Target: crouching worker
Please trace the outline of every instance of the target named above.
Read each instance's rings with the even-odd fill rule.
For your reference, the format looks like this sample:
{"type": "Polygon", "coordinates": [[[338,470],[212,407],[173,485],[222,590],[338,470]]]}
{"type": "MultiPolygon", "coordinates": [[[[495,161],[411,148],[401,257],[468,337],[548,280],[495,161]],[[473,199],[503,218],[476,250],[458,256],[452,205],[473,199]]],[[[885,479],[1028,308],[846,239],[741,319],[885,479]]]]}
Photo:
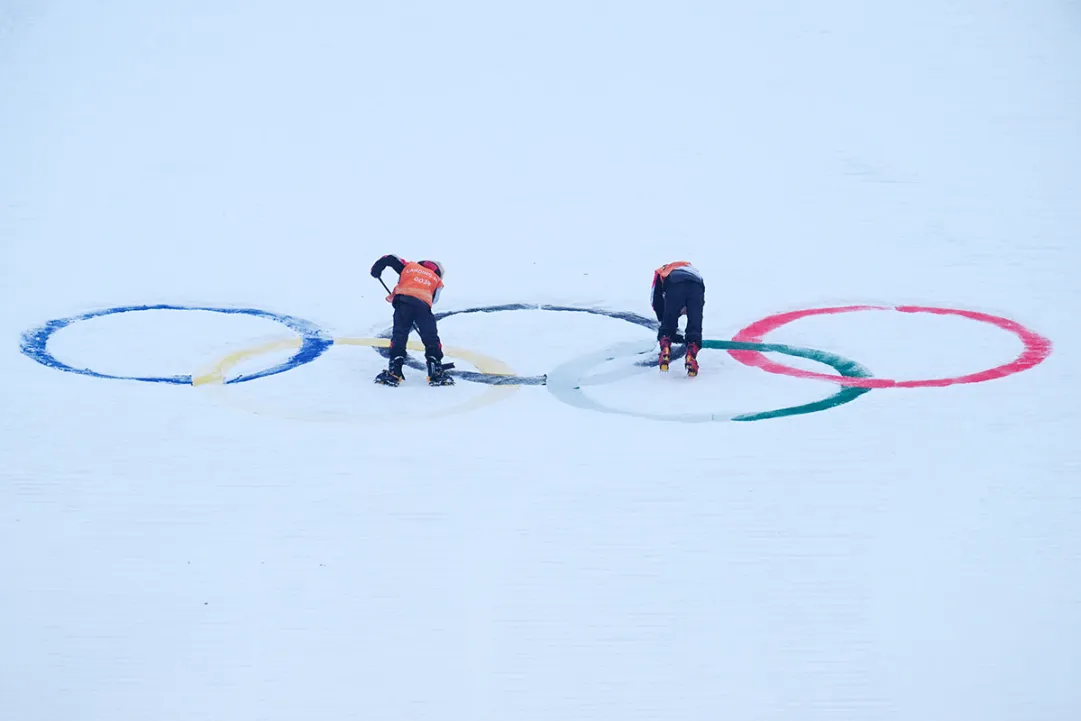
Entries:
{"type": "Polygon", "coordinates": [[[371,269],[371,276],[381,279],[382,272],[389,267],[399,274],[399,280],[387,299],[394,307],[389,366],[375,378],[375,382],[396,387],[404,378],[403,368],[405,361],[407,340],[414,324],[424,345],[429,384],[434,386],[453,385],[455,381],[442,366],[443,352],[432,307],[438,300],[442,286],[443,266],[437,262],[428,260],[413,262],[402,259],[395,255],[386,255],[375,262],[371,269]]]}
{"type": "Polygon", "coordinates": [[[700,272],[688,262],[677,261],[663,265],[654,272],[652,291],[652,306],[660,323],[658,338],[660,345],[659,363],[661,371],[668,371],[671,358],[671,344],[680,340],[677,332],[679,318],[684,314],[688,317],[684,334],[686,346],[686,371],[689,376],[697,376],[699,368],[697,354],[701,347],[705,288],[704,280],[700,272]]]}

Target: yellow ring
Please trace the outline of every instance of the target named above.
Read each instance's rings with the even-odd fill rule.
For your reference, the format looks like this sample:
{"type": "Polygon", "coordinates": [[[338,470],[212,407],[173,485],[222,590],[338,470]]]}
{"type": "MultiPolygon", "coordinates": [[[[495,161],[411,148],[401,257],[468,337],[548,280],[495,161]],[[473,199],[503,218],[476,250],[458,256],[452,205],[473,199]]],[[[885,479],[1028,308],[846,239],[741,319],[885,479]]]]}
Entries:
{"type": "MultiPolygon", "coordinates": [[[[245,399],[238,398],[235,393],[221,393],[220,397],[230,404],[259,415],[275,415],[295,420],[338,421],[357,420],[361,418],[380,422],[402,419],[414,421],[426,418],[438,418],[477,409],[497,402],[514,394],[522,386],[515,384],[491,385],[484,393],[461,404],[446,409],[427,412],[394,413],[382,407],[368,418],[346,414],[325,414],[317,416],[301,413],[287,412],[262,406],[245,399]]],[[[303,340],[300,336],[271,342],[229,354],[210,366],[192,379],[193,386],[209,386],[225,390],[225,378],[229,371],[243,361],[271,352],[299,348],[303,340]]],[[[496,375],[515,375],[515,371],[502,361],[466,349],[446,347],[444,351],[445,355],[464,360],[472,364],[481,372],[496,375]]],[[[372,347],[389,347],[389,338],[343,337],[333,339],[333,345],[346,345],[372,347]]],[[[424,347],[420,342],[411,341],[406,345],[409,350],[423,351],[424,347]]]]}

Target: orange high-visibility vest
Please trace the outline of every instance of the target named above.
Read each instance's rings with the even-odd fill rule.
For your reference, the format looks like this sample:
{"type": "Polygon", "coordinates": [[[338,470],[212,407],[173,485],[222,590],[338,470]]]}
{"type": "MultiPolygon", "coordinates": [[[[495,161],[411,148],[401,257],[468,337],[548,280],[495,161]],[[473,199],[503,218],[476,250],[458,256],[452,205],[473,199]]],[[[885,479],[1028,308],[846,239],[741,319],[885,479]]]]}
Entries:
{"type": "Polygon", "coordinates": [[[406,261],[398,283],[393,290],[391,296],[405,295],[417,298],[432,306],[434,302],[434,293],[443,286],[443,282],[435,272],[417,263],[406,261]]]}
{"type": "Polygon", "coordinates": [[[690,266],[691,263],[684,261],[675,261],[661,266],[660,268],[656,269],[655,273],[659,278],[664,279],[673,271],[679,268],[690,266]]]}

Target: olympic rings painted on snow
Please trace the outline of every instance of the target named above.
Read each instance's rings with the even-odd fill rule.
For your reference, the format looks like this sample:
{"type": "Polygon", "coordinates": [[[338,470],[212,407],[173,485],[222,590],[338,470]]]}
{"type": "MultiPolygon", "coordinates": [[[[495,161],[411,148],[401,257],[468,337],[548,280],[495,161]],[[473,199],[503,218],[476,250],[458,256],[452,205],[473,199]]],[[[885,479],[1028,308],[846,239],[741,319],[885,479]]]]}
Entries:
{"type": "MultiPolygon", "coordinates": [[[[819,401],[802,405],[757,412],[726,415],[711,413],[687,413],[657,414],[612,408],[587,397],[582,390],[583,386],[596,385],[599,377],[590,380],[583,380],[586,372],[600,363],[622,357],[653,353],[653,343],[649,347],[636,343],[624,343],[597,353],[590,354],[564,364],[549,374],[547,388],[558,399],[572,406],[590,410],[653,420],[693,423],[725,421],[753,421],[805,414],[826,410],[852,401],[871,390],[867,388],[842,388],[837,392],[819,401]]],[[[762,353],[773,352],[809,359],[829,365],[846,378],[865,378],[871,375],[869,371],[856,362],[828,352],[785,345],[713,340],[704,340],[701,347],[762,353]]],[[[604,379],[609,382],[636,372],[623,370],[606,374],[604,379]]],[[[840,376],[831,376],[839,382],[840,376]]]]}
{"type": "MultiPolygon", "coordinates": [[[[272,415],[294,420],[306,420],[339,422],[360,420],[384,422],[395,420],[411,420],[440,418],[477,409],[493,404],[514,394],[520,385],[492,385],[481,394],[449,408],[426,409],[423,413],[411,412],[392,412],[383,407],[366,414],[354,412],[344,413],[305,413],[293,410],[284,410],[238,396],[234,393],[222,393],[219,397],[229,404],[260,415],[272,415]]],[[[300,347],[302,341],[299,337],[267,343],[232,353],[219,360],[193,380],[193,386],[220,386],[233,382],[225,379],[230,370],[243,361],[277,351],[300,347]]],[[[502,361],[465,349],[445,347],[443,352],[448,356],[468,361],[486,375],[514,376],[514,370],[502,361]]],[[[385,338],[342,337],[331,340],[334,346],[349,346],[388,347],[390,342],[385,338]]],[[[423,345],[415,340],[406,344],[409,349],[423,351],[423,345]]]]}
{"type": "MultiPolygon", "coordinates": [[[[424,416],[439,416],[477,408],[505,397],[524,385],[546,385],[554,396],[574,406],[653,419],[695,422],[724,420],[747,421],[810,413],[847,403],[874,388],[942,387],[962,383],[975,383],[1000,378],[1032,368],[1042,362],[1051,352],[1051,341],[1007,318],[977,312],[925,306],[846,306],[800,310],[777,314],[748,325],[730,341],[706,341],[702,347],[726,350],[739,362],[771,373],[833,382],[843,390],[817,402],[786,408],[727,416],[716,414],[687,414],[657,415],[607,408],[586,397],[581,388],[616,381],[638,372],[634,368],[657,366],[656,356],[635,361],[634,366],[588,377],[584,373],[601,362],[625,355],[647,355],[656,343],[651,339],[648,350],[642,343],[628,343],[563,364],[549,376],[519,376],[503,362],[461,349],[445,349],[448,355],[470,361],[478,371],[450,371],[457,377],[493,386],[488,391],[463,404],[424,416]],[[1017,335],[1025,348],[1015,361],[965,376],[925,380],[900,380],[876,378],[856,362],[825,351],[762,342],[764,335],[800,318],[866,310],[893,310],[899,312],[957,316],[991,324],[1017,335]],[[832,366],[840,375],[806,371],[774,362],[763,354],[772,352],[810,359],[832,366]]],[[[121,306],[55,320],[21,334],[20,349],[26,356],[50,368],[99,378],[218,387],[276,375],[313,361],[335,344],[373,347],[385,355],[390,331],[377,338],[340,338],[336,340],[314,323],[300,318],[249,308],[162,305],[121,306]],[[298,335],[229,354],[207,371],[195,376],[134,376],[112,375],[75,367],[57,359],[47,347],[56,332],[77,322],[109,315],[150,310],[195,311],[245,315],[277,321],[298,335]],[[263,370],[228,378],[227,373],[243,361],[276,351],[296,349],[286,360],[263,370]]],[[[587,313],[615,318],[656,332],[659,323],[641,315],[594,308],[539,304],[504,304],[436,313],[437,320],[463,314],[526,310],[587,313]]],[[[421,343],[409,342],[407,349],[423,351],[421,343]]],[[[424,365],[409,359],[410,367],[423,369],[424,365]]],[[[381,410],[375,418],[386,419],[388,414],[381,410]]],[[[683,353],[677,346],[674,356],[683,353]]]]}
{"type": "Polygon", "coordinates": [[[1024,351],[1013,361],[990,369],[962,376],[938,379],[901,381],[892,379],[859,377],[838,380],[835,376],[793,368],[771,360],[758,351],[729,350],[730,355],[741,363],[772,373],[801,378],[827,380],[847,386],[863,388],[906,388],[943,387],[958,384],[985,382],[1021,372],[1041,363],[1051,352],[1051,341],[1012,320],[979,312],[945,308],[920,306],[845,306],[799,310],[773,315],[749,325],[737,333],[732,340],[744,342],[761,342],[766,334],[798,319],[810,316],[872,310],[892,310],[904,313],[925,313],[958,316],[993,325],[1016,335],[1024,345],[1024,351]]]}
{"type": "MultiPolygon", "coordinates": [[[[458,315],[526,310],[541,310],[545,311],[583,313],[608,317],[620,320],[655,331],[659,326],[658,321],[630,312],[613,311],[596,308],[541,304],[528,304],[516,303],[468,308],[459,310],[446,311],[434,314],[437,321],[458,315]]],[[[458,371],[451,374],[464,380],[494,385],[546,385],[546,375],[530,376],[512,376],[464,371],[458,371]]],[[[407,356],[406,366],[420,370],[427,368],[425,364],[407,356]]],[[[673,348],[673,358],[677,359],[683,355],[683,348],[673,348]]],[[[385,329],[378,337],[390,339],[392,333],[392,329],[385,329]]],[[[375,349],[384,357],[389,358],[389,352],[385,346],[375,349]]],[[[643,365],[657,365],[657,358],[650,361],[644,361],[643,365]]]]}
{"type": "Polygon", "coordinates": [[[174,311],[201,311],[228,314],[246,315],[275,321],[298,333],[297,352],[285,361],[273,367],[237,378],[230,379],[228,383],[240,383],[281,373],[313,361],[321,355],[332,343],[328,335],[314,323],[300,318],[249,308],[231,308],[171,305],[163,304],[119,307],[89,312],[76,316],[50,321],[40,327],[24,332],[21,338],[20,349],[27,356],[48,367],[63,371],[86,375],[98,378],[187,385],[192,385],[192,375],[153,377],[110,375],[83,368],[76,368],[55,358],[47,347],[51,337],[58,331],[77,322],[120,313],[163,310],[174,311]]]}

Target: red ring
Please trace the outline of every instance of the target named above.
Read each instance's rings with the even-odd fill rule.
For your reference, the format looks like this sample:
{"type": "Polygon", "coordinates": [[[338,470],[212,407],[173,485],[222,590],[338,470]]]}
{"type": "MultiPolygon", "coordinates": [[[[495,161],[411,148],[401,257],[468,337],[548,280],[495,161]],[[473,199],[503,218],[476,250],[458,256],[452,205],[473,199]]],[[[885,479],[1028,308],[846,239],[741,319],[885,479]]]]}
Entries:
{"type": "Polygon", "coordinates": [[[800,310],[772,315],[749,325],[734,336],[732,341],[761,343],[765,335],[796,320],[810,316],[870,310],[892,310],[904,313],[929,313],[937,315],[955,315],[994,325],[1016,335],[1024,345],[1024,350],[1015,360],[991,369],[967,375],[940,379],[902,381],[880,378],[843,377],[793,368],[771,360],[761,352],[729,350],[729,354],[739,362],[771,373],[801,378],[826,380],[839,385],[866,388],[900,388],[943,387],[958,384],[984,382],[1021,372],[1037,365],[1047,358],[1051,351],[1051,341],[1009,319],[973,311],[921,306],[843,306],[800,310]]]}

